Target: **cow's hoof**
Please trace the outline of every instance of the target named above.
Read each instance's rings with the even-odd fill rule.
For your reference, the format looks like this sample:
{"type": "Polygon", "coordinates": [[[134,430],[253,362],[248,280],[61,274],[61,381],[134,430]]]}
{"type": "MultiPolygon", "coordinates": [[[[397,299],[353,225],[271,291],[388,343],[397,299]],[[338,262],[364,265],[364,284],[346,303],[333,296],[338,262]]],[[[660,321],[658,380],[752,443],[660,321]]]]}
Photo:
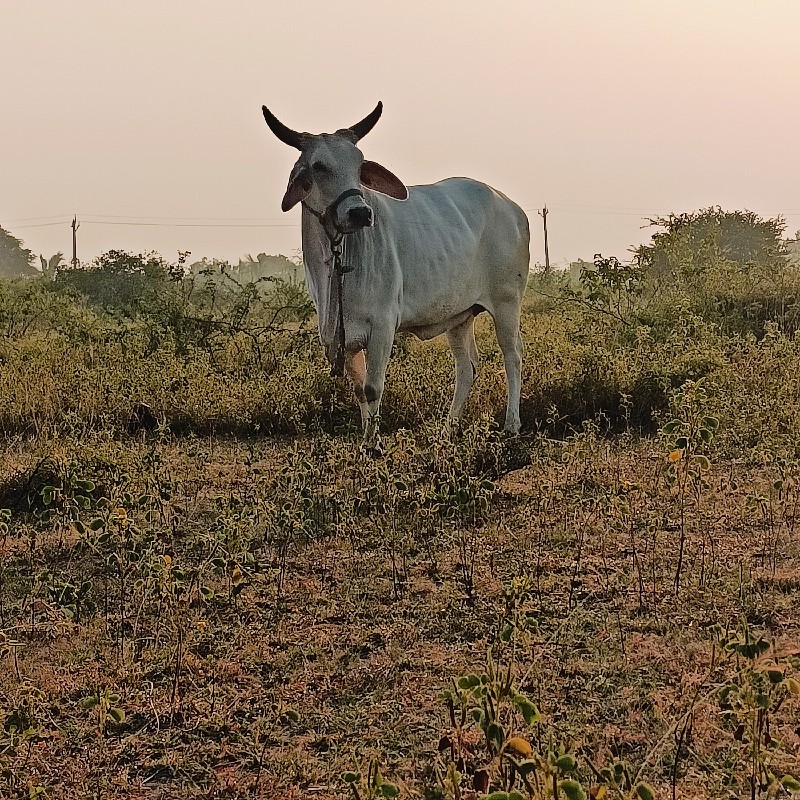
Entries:
{"type": "Polygon", "coordinates": [[[370,445],[362,442],[361,448],[362,452],[374,459],[383,457],[385,455],[385,451],[380,441],[370,445]]]}
{"type": "Polygon", "coordinates": [[[462,428],[462,419],[448,416],[445,421],[444,426],[444,431],[445,437],[451,439],[459,434],[462,428]]]}

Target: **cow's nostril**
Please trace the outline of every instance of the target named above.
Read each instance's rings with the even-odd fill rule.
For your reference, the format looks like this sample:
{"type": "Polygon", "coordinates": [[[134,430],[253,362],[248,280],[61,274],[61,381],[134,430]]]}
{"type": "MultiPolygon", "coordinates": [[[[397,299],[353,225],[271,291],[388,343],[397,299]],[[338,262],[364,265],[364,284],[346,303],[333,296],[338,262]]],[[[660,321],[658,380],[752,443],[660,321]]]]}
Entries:
{"type": "Polygon", "coordinates": [[[348,215],[351,222],[358,225],[365,226],[371,224],[372,220],[372,212],[370,208],[365,206],[360,206],[349,210],[348,215]]]}

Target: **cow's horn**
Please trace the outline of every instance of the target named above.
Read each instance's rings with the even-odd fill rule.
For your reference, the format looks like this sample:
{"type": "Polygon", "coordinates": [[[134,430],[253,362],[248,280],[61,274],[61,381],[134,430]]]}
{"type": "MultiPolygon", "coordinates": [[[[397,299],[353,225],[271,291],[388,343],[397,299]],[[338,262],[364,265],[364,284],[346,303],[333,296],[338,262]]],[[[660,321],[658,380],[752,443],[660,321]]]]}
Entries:
{"type": "Polygon", "coordinates": [[[381,115],[383,106],[380,100],[373,111],[362,120],[349,128],[355,135],[357,141],[364,137],[374,127],[381,115]]]}
{"type": "Polygon", "coordinates": [[[277,138],[286,144],[302,151],[304,149],[305,139],[304,135],[289,128],[279,121],[269,110],[266,106],[262,106],[263,114],[267,124],[277,138]]]}

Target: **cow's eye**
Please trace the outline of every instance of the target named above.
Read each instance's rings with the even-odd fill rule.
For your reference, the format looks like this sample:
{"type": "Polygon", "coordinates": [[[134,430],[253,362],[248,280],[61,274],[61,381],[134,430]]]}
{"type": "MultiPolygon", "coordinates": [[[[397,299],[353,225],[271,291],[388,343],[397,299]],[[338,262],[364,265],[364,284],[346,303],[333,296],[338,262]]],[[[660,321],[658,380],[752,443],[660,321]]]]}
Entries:
{"type": "Polygon", "coordinates": [[[314,171],[318,173],[327,173],[329,170],[327,166],[323,163],[319,161],[314,162],[312,166],[314,171]]]}

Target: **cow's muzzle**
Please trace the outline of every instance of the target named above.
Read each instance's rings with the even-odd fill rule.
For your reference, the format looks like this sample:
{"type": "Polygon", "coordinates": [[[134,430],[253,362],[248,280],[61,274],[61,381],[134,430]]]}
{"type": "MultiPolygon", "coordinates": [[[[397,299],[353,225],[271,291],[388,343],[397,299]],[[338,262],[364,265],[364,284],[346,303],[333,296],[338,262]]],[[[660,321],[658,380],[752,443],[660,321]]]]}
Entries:
{"type": "Polygon", "coordinates": [[[373,225],[373,210],[367,205],[362,190],[353,188],[342,192],[331,204],[325,212],[326,222],[340,234],[347,234],[373,225]],[[348,208],[343,208],[342,204],[347,200],[351,201],[348,208]]]}
{"type": "Polygon", "coordinates": [[[312,208],[309,204],[303,201],[303,206],[321,222],[326,233],[332,243],[340,241],[343,236],[374,224],[374,215],[372,210],[366,203],[363,192],[359,189],[352,188],[344,191],[321,213],[312,208]],[[340,214],[340,207],[344,201],[354,197],[359,198],[362,202],[348,209],[346,213],[340,214]]]}
{"type": "Polygon", "coordinates": [[[371,208],[367,204],[349,209],[348,214],[348,221],[353,227],[355,229],[372,226],[373,220],[373,213],[371,208]]]}

